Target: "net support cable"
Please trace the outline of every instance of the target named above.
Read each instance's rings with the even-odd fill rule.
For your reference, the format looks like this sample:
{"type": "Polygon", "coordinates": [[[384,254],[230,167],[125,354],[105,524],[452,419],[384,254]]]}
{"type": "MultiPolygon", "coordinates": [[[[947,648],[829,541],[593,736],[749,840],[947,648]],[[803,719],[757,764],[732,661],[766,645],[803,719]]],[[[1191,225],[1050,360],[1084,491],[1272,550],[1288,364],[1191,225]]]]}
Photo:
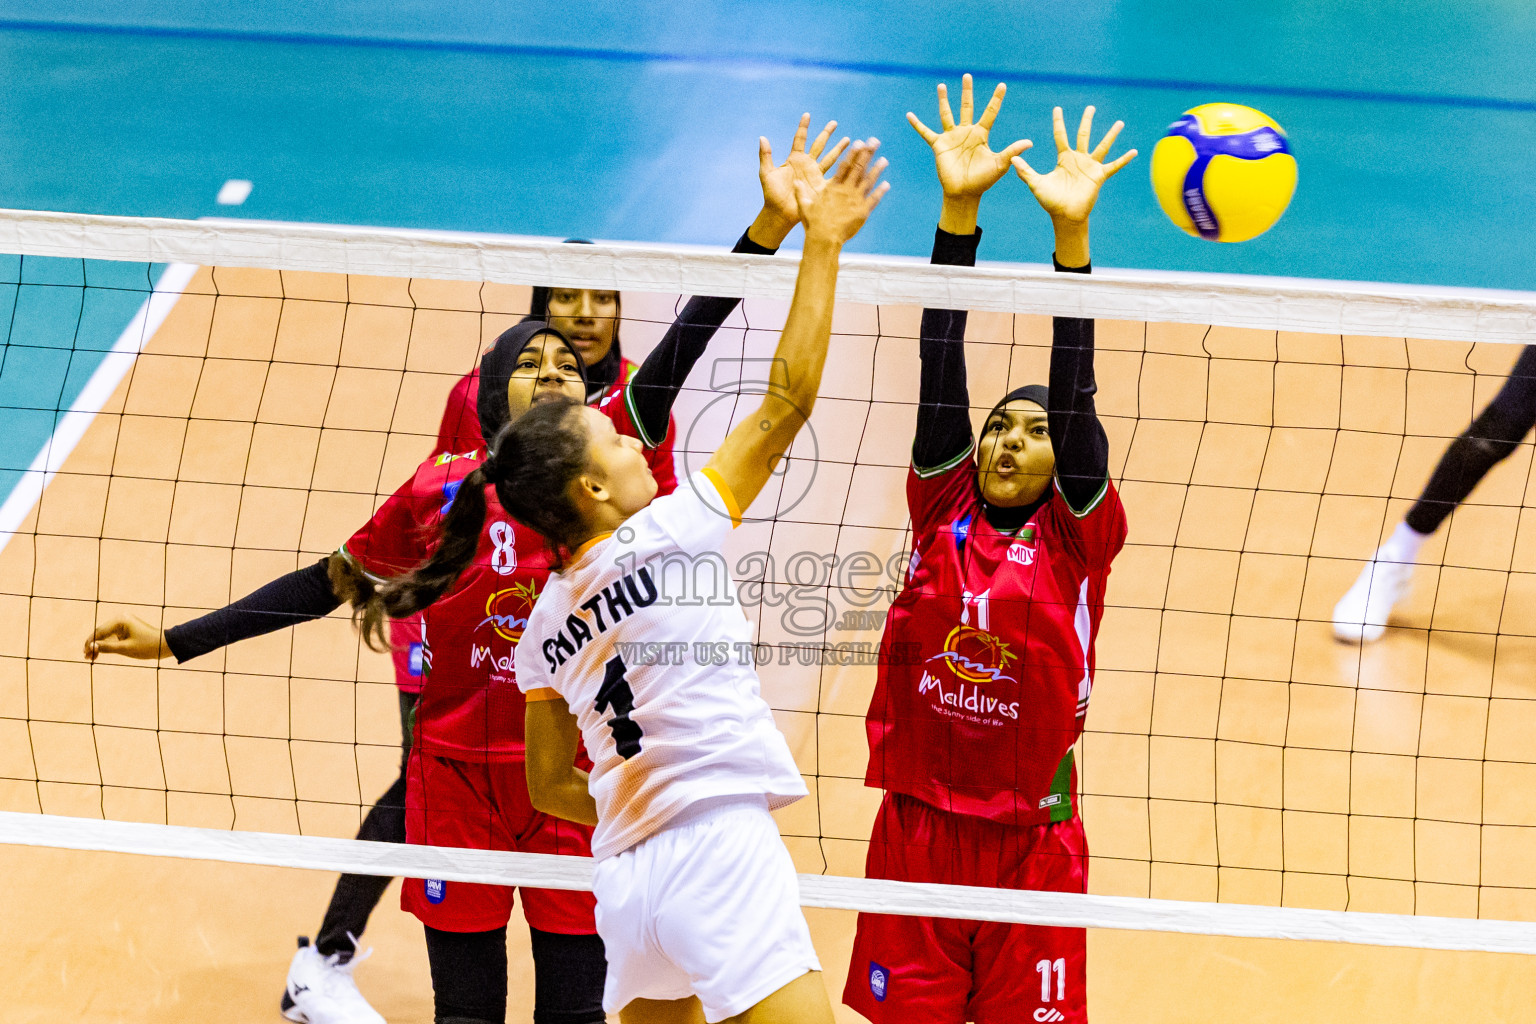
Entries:
{"type": "MultiPolygon", "coordinates": [[[[1536,954],[1536,923],[1404,915],[1014,890],[803,874],[799,876],[802,906],[912,916],[937,917],[1019,924],[1318,941],[1441,950],[1536,954]]],[[[13,844],[379,875],[584,891],[592,889],[593,862],[590,858],[407,845],[320,837],[219,830],[0,811],[0,837],[13,844]]]]}
{"type": "MultiPolygon", "coordinates": [[[[787,299],[793,294],[797,263],[779,258],[641,245],[569,246],[550,240],[458,232],[229,220],[184,220],[0,210],[0,253],[518,284],[787,299]]],[[[837,297],[846,302],[1193,324],[1330,334],[1526,344],[1536,337],[1536,293],[1527,292],[1229,275],[1099,270],[1092,276],[1055,274],[1050,268],[1026,264],[944,267],[897,259],[850,256],[842,260],[837,297]]]]}

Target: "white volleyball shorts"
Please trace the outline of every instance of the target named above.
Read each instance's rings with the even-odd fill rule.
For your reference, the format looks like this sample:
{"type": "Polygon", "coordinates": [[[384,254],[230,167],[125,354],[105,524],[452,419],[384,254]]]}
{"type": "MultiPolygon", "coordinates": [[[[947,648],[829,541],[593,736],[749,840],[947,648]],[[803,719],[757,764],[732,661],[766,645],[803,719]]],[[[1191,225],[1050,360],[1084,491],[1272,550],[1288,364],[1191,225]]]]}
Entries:
{"type": "Polygon", "coordinates": [[[604,1011],[615,1014],[634,999],[675,1000],[697,995],[709,1024],[740,1014],[806,972],[821,970],[800,905],[795,868],[764,798],[745,798],[689,812],[676,824],[595,865],[596,927],[605,945],[608,965],[604,997],[604,1011]]]}

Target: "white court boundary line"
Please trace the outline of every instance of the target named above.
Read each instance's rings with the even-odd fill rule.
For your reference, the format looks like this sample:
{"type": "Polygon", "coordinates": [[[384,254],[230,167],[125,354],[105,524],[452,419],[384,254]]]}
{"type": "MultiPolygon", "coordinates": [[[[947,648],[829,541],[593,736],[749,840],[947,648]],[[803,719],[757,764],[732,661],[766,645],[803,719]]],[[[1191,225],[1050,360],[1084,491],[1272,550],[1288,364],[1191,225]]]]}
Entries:
{"type": "Polygon", "coordinates": [[[149,295],[94,371],[84,387],[0,507],[0,552],[4,549],[39,501],[43,492],[76,447],[98,412],[103,408],[133,365],[138,355],[163,323],[197,270],[196,265],[172,264],[164,270],[149,295]]]}
{"type": "MultiPolygon", "coordinates": [[[[801,903],[808,907],[1057,926],[1332,942],[1426,949],[1536,954],[1536,923],[1210,903],[923,884],[820,875],[800,875],[801,903]]],[[[390,876],[590,891],[593,862],[587,858],[404,845],[332,838],[218,830],[0,811],[0,843],[123,853],[390,876]]]]}
{"type": "MultiPolygon", "coordinates": [[[[197,221],[0,210],[0,252],[38,255],[521,284],[561,285],[676,293],[787,299],[793,294],[797,260],[640,245],[571,246],[551,241],[471,233],[229,220],[197,221]]],[[[1063,274],[1029,264],[937,268],[907,260],[847,256],[840,274],[838,295],[843,301],[1220,326],[1330,334],[1516,343],[1536,342],[1536,293],[1249,276],[1100,270],[1091,276],[1063,274]]]]}

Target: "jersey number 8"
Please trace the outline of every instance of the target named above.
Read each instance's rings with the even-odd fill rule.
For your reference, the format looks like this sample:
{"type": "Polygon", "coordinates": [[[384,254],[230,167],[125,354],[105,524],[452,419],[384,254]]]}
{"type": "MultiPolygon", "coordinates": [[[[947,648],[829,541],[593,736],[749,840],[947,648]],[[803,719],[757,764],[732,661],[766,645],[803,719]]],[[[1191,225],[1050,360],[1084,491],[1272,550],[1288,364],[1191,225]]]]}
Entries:
{"type": "Polygon", "coordinates": [[[633,694],[626,675],[627,667],[620,656],[616,656],[606,663],[604,679],[595,703],[595,710],[601,713],[611,707],[615,715],[609,724],[619,755],[627,761],[641,751],[642,728],[629,717],[635,707],[633,694]]]}

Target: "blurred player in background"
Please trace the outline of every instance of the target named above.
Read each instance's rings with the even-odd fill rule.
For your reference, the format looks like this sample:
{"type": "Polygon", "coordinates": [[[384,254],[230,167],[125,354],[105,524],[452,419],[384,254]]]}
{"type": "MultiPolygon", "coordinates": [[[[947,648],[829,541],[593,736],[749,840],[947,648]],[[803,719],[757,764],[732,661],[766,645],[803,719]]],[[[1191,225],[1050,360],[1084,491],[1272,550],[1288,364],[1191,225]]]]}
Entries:
{"type": "Polygon", "coordinates": [[[1536,423],[1536,346],[1526,346],[1497,395],[1469,427],[1448,446],[1422,493],[1400,524],[1366,564],[1355,582],[1334,609],[1334,633],[1341,641],[1373,641],[1381,637],[1395,606],[1407,595],[1420,548],[1495,465],[1511,455],[1536,423]]]}
{"type": "MultiPolygon", "coordinates": [[[[979,443],[973,440],[964,353],[965,311],[929,310],[922,318],[920,402],[907,490],[914,540],[910,573],[888,616],[867,730],[871,753],[865,784],[885,790],[868,851],[866,876],[906,881],[1084,893],[1089,855],[1075,803],[1074,745],[1084,726],[1110,562],[1124,545],[1127,526],[1119,496],[1108,478],[1108,440],[1095,412],[1094,321],[1055,317],[1048,386],[1030,385],[1004,395],[985,418],[979,443]],[[899,644],[919,652],[917,659],[895,659],[899,644]]],[[[1085,932],[1079,930],[861,913],[843,1001],[877,1024],[993,1024],[1086,1020],[1085,932]]],[[[1027,140],[993,153],[987,139],[1005,95],[1001,84],[974,124],[971,76],[966,75],[957,124],[942,84],[938,88],[942,132],[933,132],[911,113],[907,117],[933,150],[944,198],[931,260],[936,264],[973,266],[981,232],[976,222],[980,199],[1013,165],[1054,223],[1057,271],[1089,272],[1088,218],[1103,182],[1136,156],[1134,150],[1104,164],[1121,125],[1118,121],[1091,151],[1092,106],[1084,112],[1074,149],[1068,141],[1060,107],[1053,112],[1058,165],[1039,175],[1021,159],[1027,140]]]]}

